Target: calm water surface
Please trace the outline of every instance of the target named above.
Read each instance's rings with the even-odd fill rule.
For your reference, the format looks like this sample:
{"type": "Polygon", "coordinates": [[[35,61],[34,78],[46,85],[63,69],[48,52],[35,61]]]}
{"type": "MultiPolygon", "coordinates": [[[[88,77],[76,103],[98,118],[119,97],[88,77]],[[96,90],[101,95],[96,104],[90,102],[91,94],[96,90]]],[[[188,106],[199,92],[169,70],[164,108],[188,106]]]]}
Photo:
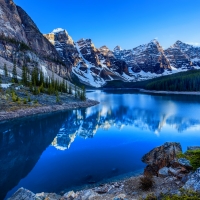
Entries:
{"type": "Polygon", "coordinates": [[[150,150],[156,146],[161,145],[167,141],[173,141],[180,142],[184,150],[191,145],[200,145],[200,97],[177,95],[172,96],[168,95],[153,95],[136,93],[126,90],[124,95],[114,91],[90,91],[87,95],[90,99],[95,99],[101,102],[99,105],[86,109],[70,111],[62,113],[44,116],[39,116],[18,120],[14,120],[8,123],[0,124],[0,199],[6,199],[15,192],[18,188],[23,187],[28,189],[36,193],[41,192],[55,192],[57,193],[93,183],[103,181],[110,178],[139,171],[145,166],[141,161],[141,157],[150,150]]]}

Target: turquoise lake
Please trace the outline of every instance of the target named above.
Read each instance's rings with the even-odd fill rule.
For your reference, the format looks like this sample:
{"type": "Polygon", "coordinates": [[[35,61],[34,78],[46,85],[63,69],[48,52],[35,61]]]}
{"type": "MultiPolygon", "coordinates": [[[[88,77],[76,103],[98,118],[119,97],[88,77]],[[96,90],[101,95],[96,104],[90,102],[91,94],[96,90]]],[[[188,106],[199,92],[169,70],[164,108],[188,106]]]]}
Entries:
{"type": "Polygon", "coordinates": [[[141,157],[153,148],[162,144],[168,141],[175,142],[180,142],[184,152],[187,148],[187,146],[200,145],[200,96],[174,95],[158,95],[144,94],[129,90],[110,90],[102,91],[98,90],[94,91],[87,91],[87,98],[98,100],[101,104],[86,109],[74,110],[59,113],[14,120],[0,124],[0,199],[6,199],[14,193],[18,188],[23,187],[28,189],[35,193],[44,192],[52,192],[59,193],[63,191],[74,190],[84,187],[92,187],[92,185],[112,179],[116,177],[120,178],[142,172],[145,166],[141,161],[141,157]]]}

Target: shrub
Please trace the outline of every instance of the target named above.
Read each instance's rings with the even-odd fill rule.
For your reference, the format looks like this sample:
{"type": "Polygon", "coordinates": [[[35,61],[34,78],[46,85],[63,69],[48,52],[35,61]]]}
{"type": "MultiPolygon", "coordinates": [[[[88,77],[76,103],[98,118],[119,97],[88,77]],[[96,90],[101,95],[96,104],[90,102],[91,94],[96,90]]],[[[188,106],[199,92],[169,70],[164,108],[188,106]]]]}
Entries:
{"type": "Polygon", "coordinates": [[[157,200],[157,198],[154,194],[150,194],[144,199],[147,200],[157,200]]]}
{"type": "Polygon", "coordinates": [[[37,98],[34,102],[36,105],[38,102],[37,98]]]}
{"type": "Polygon", "coordinates": [[[180,190],[181,194],[179,195],[165,195],[160,198],[163,200],[200,200],[200,193],[198,192],[193,191],[189,190],[184,190],[182,189],[180,190]]]}
{"type": "Polygon", "coordinates": [[[200,167],[200,150],[190,150],[186,152],[186,154],[189,158],[190,162],[193,167],[194,171],[195,170],[200,167]]]}
{"type": "Polygon", "coordinates": [[[139,185],[140,189],[145,190],[145,191],[150,189],[153,185],[154,183],[152,176],[144,176],[140,178],[140,180],[139,185]]]}
{"type": "Polygon", "coordinates": [[[185,158],[189,160],[194,170],[195,170],[200,167],[200,150],[190,150],[186,151],[183,155],[183,153],[180,153],[178,156],[178,158],[185,158]]]}
{"type": "Polygon", "coordinates": [[[14,91],[13,90],[11,94],[13,102],[15,102],[19,99],[18,98],[14,91]]]}

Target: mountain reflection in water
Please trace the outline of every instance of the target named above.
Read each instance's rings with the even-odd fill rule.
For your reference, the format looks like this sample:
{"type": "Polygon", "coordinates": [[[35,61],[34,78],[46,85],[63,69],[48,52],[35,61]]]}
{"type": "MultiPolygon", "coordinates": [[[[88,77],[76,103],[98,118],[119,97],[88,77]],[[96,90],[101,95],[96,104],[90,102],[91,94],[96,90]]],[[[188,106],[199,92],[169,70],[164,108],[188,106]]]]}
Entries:
{"type": "Polygon", "coordinates": [[[160,145],[167,141],[175,141],[180,142],[185,150],[187,146],[194,145],[199,145],[200,137],[200,101],[199,97],[141,94],[132,92],[128,91],[92,91],[87,94],[89,98],[97,100],[101,102],[99,105],[85,109],[64,112],[15,120],[0,124],[0,178],[0,199],[7,198],[12,194],[20,187],[24,187],[36,193],[41,192],[58,192],[93,182],[98,182],[110,178],[139,170],[145,166],[140,160],[144,154],[156,146],[160,145]]]}
{"type": "MultiPolygon", "coordinates": [[[[138,128],[144,130],[150,131],[158,135],[164,127],[169,126],[178,131],[178,132],[182,132],[191,129],[200,130],[200,115],[193,115],[198,112],[197,110],[193,112],[193,107],[189,108],[187,103],[180,106],[173,102],[174,98],[176,101],[178,96],[165,96],[165,98],[158,96],[143,95],[143,99],[140,94],[138,99],[134,102],[129,101],[127,98],[125,101],[122,97],[119,101],[112,104],[102,101],[102,99],[97,99],[102,102],[100,105],[95,107],[89,108],[85,110],[78,110],[71,112],[70,116],[62,125],[57,135],[52,143],[57,149],[62,150],[69,149],[71,145],[74,141],[77,136],[84,138],[92,138],[96,133],[98,129],[109,130],[112,126],[122,130],[125,126],[133,126],[138,128]],[[159,104],[162,100],[166,99],[166,101],[159,104]],[[144,103],[147,102],[147,105],[144,103]],[[154,106],[158,106],[157,108],[154,106]]],[[[192,100],[197,100],[199,97],[185,97],[189,99],[188,103],[192,100]]],[[[177,99],[185,99],[183,95],[182,97],[177,99]]],[[[103,93],[98,91],[94,93],[103,93]]],[[[91,97],[96,98],[92,94],[91,97]]],[[[115,98],[116,102],[119,98],[115,98]]],[[[199,105],[198,107],[199,111],[200,111],[199,105]]]]}

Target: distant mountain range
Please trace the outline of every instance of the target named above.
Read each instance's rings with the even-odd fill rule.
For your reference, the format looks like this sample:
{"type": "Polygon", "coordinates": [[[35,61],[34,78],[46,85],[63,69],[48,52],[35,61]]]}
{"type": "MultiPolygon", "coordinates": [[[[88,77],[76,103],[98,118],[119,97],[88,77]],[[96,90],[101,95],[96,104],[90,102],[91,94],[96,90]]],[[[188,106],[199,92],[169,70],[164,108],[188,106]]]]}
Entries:
{"type": "Polygon", "coordinates": [[[69,62],[72,66],[72,74],[78,77],[81,82],[87,85],[98,87],[103,86],[107,81],[120,80],[127,82],[146,80],[164,75],[172,74],[177,72],[200,68],[200,47],[195,47],[191,45],[178,41],[168,49],[164,50],[157,40],[153,40],[148,43],[129,50],[123,50],[118,45],[111,51],[107,46],[103,46],[97,49],[90,39],[82,39],[75,43],[65,30],[59,28],[48,34],[44,35],[55,47],[59,54],[65,62],[69,62]]]}
{"type": "Polygon", "coordinates": [[[51,33],[43,35],[33,21],[23,9],[15,5],[12,0],[0,0],[0,59],[1,63],[6,63],[11,71],[14,62],[17,63],[19,76],[21,72],[21,66],[24,64],[31,69],[35,66],[37,66],[51,77],[52,73],[71,81],[74,77],[84,84],[95,87],[103,87],[108,81],[119,80],[126,82],[135,82],[150,79],[164,75],[169,75],[178,72],[200,68],[200,48],[178,41],[169,48],[164,50],[157,40],[152,40],[147,44],[139,46],[129,50],[124,50],[117,46],[111,51],[106,45],[100,48],[96,48],[91,39],[82,39],[76,42],[69,35],[66,30],[59,28],[52,31],[51,33]]]}

